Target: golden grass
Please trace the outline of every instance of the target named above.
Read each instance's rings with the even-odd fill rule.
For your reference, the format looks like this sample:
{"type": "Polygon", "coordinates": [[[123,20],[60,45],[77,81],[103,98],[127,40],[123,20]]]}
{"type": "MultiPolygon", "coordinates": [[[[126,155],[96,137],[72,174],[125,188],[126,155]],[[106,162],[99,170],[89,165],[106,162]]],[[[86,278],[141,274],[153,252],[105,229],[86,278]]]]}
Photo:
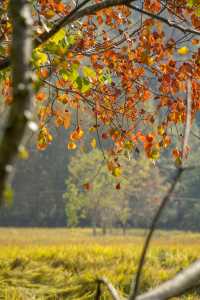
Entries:
{"type": "MultiPolygon", "coordinates": [[[[94,299],[96,288],[95,280],[101,276],[106,276],[124,295],[128,293],[131,279],[133,274],[136,270],[141,248],[145,233],[143,230],[131,230],[125,237],[120,235],[119,231],[114,231],[112,235],[92,237],[90,229],[27,229],[1,228],[0,233],[0,299],[11,300],[47,299],[52,300],[61,299],[78,300],[90,300],[94,299]]],[[[157,285],[161,282],[168,279],[200,256],[200,234],[195,233],[169,232],[158,231],[155,237],[148,255],[142,278],[141,289],[143,291],[157,285]]],[[[180,298],[183,299],[200,299],[200,295],[192,294],[180,298]]],[[[105,291],[104,295],[101,300],[111,299],[105,291]]]]}

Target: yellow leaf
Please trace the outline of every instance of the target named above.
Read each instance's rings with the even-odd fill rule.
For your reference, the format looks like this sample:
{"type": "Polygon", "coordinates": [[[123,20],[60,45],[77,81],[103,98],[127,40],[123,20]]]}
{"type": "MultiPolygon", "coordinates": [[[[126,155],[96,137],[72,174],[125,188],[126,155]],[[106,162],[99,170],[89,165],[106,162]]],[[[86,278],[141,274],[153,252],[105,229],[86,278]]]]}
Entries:
{"type": "Polygon", "coordinates": [[[178,169],[182,164],[182,160],[181,157],[177,157],[175,161],[175,165],[178,169]]]}
{"type": "Polygon", "coordinates": [[[116,177],[117,177],[121,176],[122,172],[121,168],[119,167],[115,167],[112,172],[112,175],[116,177]]]}
{"type": "Polygon", "coordinates": [[[7,184],[3,191],[3,197],[7,204],[10,206],[12,205],[14,194],[14,192],[11,186],[12,185],[7,184]]]}
{"type": "Polygon", "coordinates": [[[22,145],[19,147],[19,151],[18,154],[19,158],[25,160],[29,158],[29,153],[27,149],[23,146],[22,145]]]}
{"type": "Polygon", "coordinates": [[[70,134],[70,138],[73,142],[73,140],[77,140],[81,139],[84,135],[84,131],[78,126],[75,131],[74,131],[70,134]]]}
{"type": "Polygon", "coordinates": [[[96,128],[94,126],[89,128],[89,132],[91,132],[91,133],[96,131],[96,128]]]}
{"type": "Polygon", "coordinates": [[[52,18],[55,14],[54,10],[50,9],[52,10],[48,10],[45,14],[46,17],[48,18],[52,18]]]}
{"type": "Polygon", "coordinates": [[[161,125],[159,126],[158,126],[157,130],[159,135],[161,135],[162,136],[165,132],[165,130],[163,126],[161,125]]]}
{"type": "Polygon", "coordinates": [[[93,138],[90,143],[90,144],[93,149],[96,148],[96,140],[97,139],[93,138]]]}
{"type": "Polygon", "coordinates": [[[150,158],[154,160],[155,160],[159,159],[160,155],[160,154],[159,150],[155,149],[153,149],[150,153],[150,158]]]}
{"type": "Polygon", "coordinates": [[[124,148],[131,151],[133,148],[133,142],[131,141],[126,141],[124,145],[124,148]]]}
{"type": "Polygon", "coordinates": [[[47,62],[48,61],[48,57],[46,53],[41,52],[39,48],[38,48],[34,50],[33,55],[34,64],[37,66],[39,66],[47,62]]]}
{"type": "Polygon", "coordinates": [[[60,29],[51,39],[51,41],[55,42],[56,44],[61,40],[63,40],[66,34],[65,29],[60,29]]]}
{"type": "Polygon", "coordinates": [[[153,57],[148,57],[147,62],[149,66],[153,65],[155,61],[153,57]]]}
{"type": "Polygon", "coordinates": [[[184,47],[179,48],[177,51],[179,55],[186,55],[190,52],[189,51],[188,47],[184,46],[184,47]]]}
{"type": "Polygon", "coordinates": [[[69,128],[71,121],[71,116],[69,112],[65,112],[63,120],[64,127],[65,129],[69,128]]]}

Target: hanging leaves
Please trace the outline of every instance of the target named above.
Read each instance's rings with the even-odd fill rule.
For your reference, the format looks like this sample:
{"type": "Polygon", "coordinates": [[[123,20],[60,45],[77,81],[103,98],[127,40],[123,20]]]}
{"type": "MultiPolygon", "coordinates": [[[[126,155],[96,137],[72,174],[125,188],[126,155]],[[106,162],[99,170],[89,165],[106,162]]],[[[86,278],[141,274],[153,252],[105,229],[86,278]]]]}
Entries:
{"type": "MultiPolygon", "coordinates": [[[[149,159],[158,160],[163,151],[176,143],[184,133],[186,114],[187,81],[190,77],[192,84],[192,122],[200,109],[200,74],[199,70],[200,58],[198,33],[186,41],[187,28],[191,31],[199,31],[200,25],[198,0],[192,0],[182,1],[181,6],[175,1],[166,7],[163,3],[157,0],[144,0],[143,9],[150,15],[142,19],[138,11],[132,19],[132,10],[124,5],[109,7],[62,27],[56,33],[55,26],[63,17],[67,16],[73,8],[64,1],[37,1],[37,12],[33,6],[34,20],[34,30],[38,47],[34,49],[32,56],[32,65],[36,76],[33,83],[35,91],[35,100],[40,130],[38,135],[37,148],[44,151],[51,142],[53,137],[47,128],[47,124],[57,127],[63,127],[70,130],[66,149],[73,150],[82,145],[81,140],[85,138],[84,130],[91,135],[88,139],[89,149],[97,148],[97,140],[92,135],[95,131],[98,136],[98,145],[105,149],[105,155],[109,159],[108,170],[116,177],[121,176],[122,170],[115,159],[122,154],[129,159],[137,149],[143,149],[149,159]],[[167,20],[163,23],[161,18],[165,18],[165,14],[176,20],[181,19],[181,24],[176,23],[173,36],[168,29],[167,20]],[[49,39],[39,42],[51,29],[54,33],[49,39]],[[89,129],[84,125],[92,119],[99,125],[87,124],[89,129]],[[184,27],[180,41],[180,31],[178,26],[184,27]],[[166,12],[158,19],[157,15],[164,10],[166,12]]],[[[12,84],[8,70],[0,73],[2,92],[4,103],[12,105],[12,84]]],[[[2,25],[2,41],[0,45],[0,58],[9,55],[10,49],[11,28],[6,20],[2,25]]]]}

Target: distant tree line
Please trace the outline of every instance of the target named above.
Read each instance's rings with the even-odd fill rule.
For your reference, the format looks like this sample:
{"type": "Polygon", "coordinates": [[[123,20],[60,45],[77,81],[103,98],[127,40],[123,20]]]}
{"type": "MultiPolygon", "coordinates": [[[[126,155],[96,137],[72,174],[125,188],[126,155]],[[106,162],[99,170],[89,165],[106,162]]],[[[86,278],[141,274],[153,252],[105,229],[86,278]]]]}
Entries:
{"type": "MultiPolygon", "coordinates": [[[[66,150],[66,146],[60,141],[67,137],[66,131],[58,131],[56,143],[52,144],[47,150],[38,154],[33,144],[30,148],[30,158],[25,161],[19,160],[16,175],[13,183],[14,193],[14,202],[6,204],[0,211],[0,226],[24,226],[51,227],[76,226],[93,227],[94,233],[96,227],[101,227],[104,233],[111,227],[120,227],[125,232],[127,228],[134,227],[147,228],[161,198],[170,180],[171,173],[166,154],[166,158],[154,165],[151,161],[145,160],[141,152],[130,158],[127,151],[121,156],[122,174],[116,174],[120,170],[115,170],[115,175],[108,172],[108,162],[104,161],[102,153],[98,147],[92,151],[82,147],[82,153],[77,151],[72,154],[66,150]]],[[[200,230],[199,218],[200,208],[199,196],[200,192],[199,182],[200,178],[200,170],[196,169],[191,172],[189,176],[184,176],[171,201],[165,211],[159,224],[159,228],[168,229],[200,230]]],[[[190,162],[196,163],[195,151],[190,162]]]]}

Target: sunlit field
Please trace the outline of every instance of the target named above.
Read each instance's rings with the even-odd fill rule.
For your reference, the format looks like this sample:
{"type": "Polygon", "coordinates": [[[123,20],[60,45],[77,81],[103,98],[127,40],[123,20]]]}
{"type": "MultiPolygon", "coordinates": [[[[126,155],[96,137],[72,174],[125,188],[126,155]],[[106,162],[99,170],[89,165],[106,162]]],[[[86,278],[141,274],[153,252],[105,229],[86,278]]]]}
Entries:
{"type": "MultiPolygon", "coordinates": [[[[12,300],[47,299],[91,300],[95,298],[97,278],[104,276],[113,283],[123,296],[128,294],[130,283],[132,276],[136,270],[143,240],[144,240],[145,232],[141,230],[132,230],[128,232],[126,236],[122,236],[119,231],[114,231],[105,237],[100,233],[95,237],[93,237],[90,229],[26,229],[2,228],[0,232],[0,299],[12,300]]],[[[183,232],[164,232],[158,231],[154,238],[146,261],[143,273],[141,284],[141,291],[145,291],[168,279],[187,266],[196,259],[200,257],[200,234],[183,232]]],[[[200,299],[200,295],[196,292],[179,298],[180,299],[200,299]]],[[[102,299],[110,299],[105,289],[102,299]]]]}

